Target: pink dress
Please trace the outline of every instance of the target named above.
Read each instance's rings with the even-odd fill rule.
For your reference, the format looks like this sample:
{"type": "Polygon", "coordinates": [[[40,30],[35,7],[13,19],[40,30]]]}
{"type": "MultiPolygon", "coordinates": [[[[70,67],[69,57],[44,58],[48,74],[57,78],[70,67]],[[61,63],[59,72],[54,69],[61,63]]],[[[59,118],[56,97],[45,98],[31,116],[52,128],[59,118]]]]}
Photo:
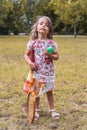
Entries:
{"type": "MultiPolygon", "coordinates": [[[[50,46],[54,48],[54,52],[57,52],[57,45],[53,40],[47,39],[48,40],[39,41],[41,40],[29,41],[27,45],[27,49],[34,50],[34,56],[35,62],[38,66],[38,70],[36,71],[34,71],[34,78],[38,80],[40,82],[46,82],[46,87],[47,85],[46,91],[50,91],[49,90],[54,88],[55,73],[54,72],[54,65],[52,60],[44,54],[44,50],[45,52],[47,48],[48,47],[50,46]]],[[[27,79],[29,79],[29,74],[28,77],[27,79]]]]}

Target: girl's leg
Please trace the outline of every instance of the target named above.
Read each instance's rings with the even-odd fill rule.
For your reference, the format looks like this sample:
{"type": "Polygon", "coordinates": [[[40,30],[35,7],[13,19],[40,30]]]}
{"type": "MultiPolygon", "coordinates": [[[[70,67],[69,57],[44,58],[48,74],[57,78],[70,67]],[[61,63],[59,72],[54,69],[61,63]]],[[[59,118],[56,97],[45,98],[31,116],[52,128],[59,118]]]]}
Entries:
{"type": "Polygon", "coordinates": [[[50,111],[51,115],[53,119],[59,119],[59,115],[60,116],[58,112],[57,114],[54,108],[54,98],[53,91],[48,91],[47,94],[47,98],[49,103],[50,111]]]}
{"type": "Polygon", "coordinates": [[[49,91],[45,94],[47,94],[47,98],[49,103],[50,110],[54,109],[54,100],[53,91],[49,91]]]}
{"type": "Polygon", "coordinates": [[[35,111],[35,120],[38,120],[39,119],[40,107],[39,105],[40,101],[40,97],[38,97],[36,98],[35,111]]]}
{"type": "Polygon", "coordinates": [[[36,100],[35,108],[38,109],[39,109],[40,105],[39,107],[40,99],[40,97],[37,97],[36,100]]]}

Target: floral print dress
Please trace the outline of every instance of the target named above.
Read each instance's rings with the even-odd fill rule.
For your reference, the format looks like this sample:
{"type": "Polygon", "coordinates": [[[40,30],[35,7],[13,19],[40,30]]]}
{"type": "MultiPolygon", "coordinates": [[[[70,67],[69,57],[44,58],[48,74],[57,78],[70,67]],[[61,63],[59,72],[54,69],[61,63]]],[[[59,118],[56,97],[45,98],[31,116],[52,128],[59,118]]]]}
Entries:
{"type": "MultiPolygon", "coordinates": [[[[38,80],[40,82],[45,82],[47,87],[47,90],[54,88],[55,73],[54,72],[54,65],[52,60],[44,54],[44,50],[45,52],[48,46],[49,48],[50,46],[54,48],[54,52],[56,52],[58,48],[57,49],[57,45],[53,40],[47,39],[48,40],[39,41],[41,40],[29,41],[27,45],[27,49],[34,50],[34,58],[35,62],[38,66],[38,68],[35,72],[34,70],[34,78],[38,80]]],[[[28,77],[29,79],[29,74],[28,77]]]]}

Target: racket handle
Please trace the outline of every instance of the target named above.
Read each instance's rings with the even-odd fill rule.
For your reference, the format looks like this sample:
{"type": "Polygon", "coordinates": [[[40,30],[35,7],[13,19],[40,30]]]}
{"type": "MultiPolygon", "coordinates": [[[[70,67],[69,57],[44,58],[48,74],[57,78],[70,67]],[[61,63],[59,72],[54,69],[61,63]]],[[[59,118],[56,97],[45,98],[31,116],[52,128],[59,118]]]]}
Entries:
{"type": "Polygon", "coordinates": [[[30,71],[30,82],[33,83],[33,71],[30,71]]]}

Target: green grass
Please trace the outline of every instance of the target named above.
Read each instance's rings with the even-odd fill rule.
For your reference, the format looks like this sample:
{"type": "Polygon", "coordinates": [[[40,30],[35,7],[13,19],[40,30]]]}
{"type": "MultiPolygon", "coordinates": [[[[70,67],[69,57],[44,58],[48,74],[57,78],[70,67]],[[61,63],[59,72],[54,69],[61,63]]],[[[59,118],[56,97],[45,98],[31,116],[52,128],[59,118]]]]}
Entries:
{"type": "Polygon", "coordinates": [[[48,111],[48,103],[46,97],[46,95],[41,96],[41,116],[38,122],[34,122],[33,124],[29,124],[27,120],[27,116],[25,111],[24,111],[23,107],[26,102],[26,95],[23,91],[23,86],[29,70],[29,66],[26,63],[23,57],[29,37],[27,36],[12,37],[8,36],[10,37],[0,37],[0,130],[87,130],[87,37],[79,37],[75,38],[71,37],[54,37],[54,39],[58,44],[58,49],[60,57],[58,61],[55,61],[56,78],[55,83],[55,89],[54,93],[55,97],[55,107],[57,111],[61,114],[61,117],[59,121],[56,121],[52,120],[48,111]]]}

